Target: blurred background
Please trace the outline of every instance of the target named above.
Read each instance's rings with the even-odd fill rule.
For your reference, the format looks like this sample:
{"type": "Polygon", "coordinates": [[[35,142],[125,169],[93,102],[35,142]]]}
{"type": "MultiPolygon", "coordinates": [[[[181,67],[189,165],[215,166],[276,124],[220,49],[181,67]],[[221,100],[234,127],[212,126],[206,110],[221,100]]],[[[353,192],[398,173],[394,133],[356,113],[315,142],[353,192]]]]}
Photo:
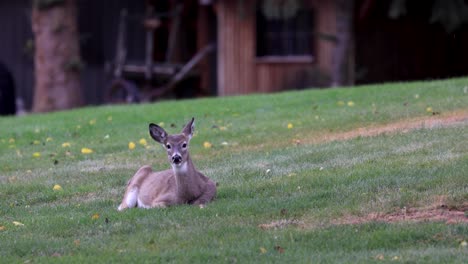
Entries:
{"type": "Polygon", "coordinates": [[[468,0],[430,0],[426,1],[390,0],[152,0],[0,0],[0,114],[5,115],[53,111],[100,104],[149,102],[157,100],[276,92],[287,90],[331,87],[384,82],[437,79],[468,75],[468,23],[468,0]]]}

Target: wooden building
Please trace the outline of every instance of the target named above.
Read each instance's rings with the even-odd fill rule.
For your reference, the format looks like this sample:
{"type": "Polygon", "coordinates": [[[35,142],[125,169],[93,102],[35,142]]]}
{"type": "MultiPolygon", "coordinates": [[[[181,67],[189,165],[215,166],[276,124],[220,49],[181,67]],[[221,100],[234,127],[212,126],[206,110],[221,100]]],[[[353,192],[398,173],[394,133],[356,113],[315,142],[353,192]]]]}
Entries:
{"type": "MultiPolygon", "coordinates": [[[[334,42],[323,36],[333,36],[335,32],[335,10],[333,1],[303,0],[293,1],[259,1],[220,0],[216,1],[201,1],[209,4],[200,6],[199,17],[199,33],[207,29],[206,24],[216,23],[217,57],[217,94],[221,96],[254,93],[260,93],[318,86],[327,86],[329,83],[334,42]],[[215,13],[216,21],[210,15],[209,8],[215,13]],[[295,6],[286,6],[288,2],[294,2],[295,6]]],[[[200,33],[205,36],[210,34],[200,33]]]]}
{"type": "MultiPolygon", "coordinates": [[[[84,66],[82,73],[82,88],[86,104],[98,104],[107,103],[104,95],[112,77],[109,68],[116,60],[119,25],[122,10],[127,9],[129,16],[145,15],[150,4],[156,13],[169,14],[182,5],[180,19],[162,18],[152,37],[151,65],[168,63],[184,65],[211,43],[216,49],[196,62],[191,74],[179,81],[171,92],[172,97],[222,96],[273,92],[294,89],[330,86],[337,41],[337,1],[307,0],[135,0],[77,0],[81,50],[84,66]],[[178,24],[176,35],[171,33],[178,24]]],[[[429,1],[422,9],[418,3],[408,2],[408,13],[397,20],[387,15],[393,0],[356,0],[353,12],[352,52],[350,58],[350,72],[354,73],[356,83],[369,83],[389,81],[452,77],[468,74],[468,68],[464,66],[468,56],[468,28],[466,24],[449,34],[438,23],[429,23],[434,0],[429,1]]],[[[17,97],[23,98],[26,109],[31,109],[34,81],[34,71],[32,55],[34,44],[31,29],[31,0],[1,0],[0,5],[0,60],[14,76],[17,97]]],[[[128,44],[125,51],[128,57],[144,61],[148,32],[139,21],[127,29],[128,44]]]]}

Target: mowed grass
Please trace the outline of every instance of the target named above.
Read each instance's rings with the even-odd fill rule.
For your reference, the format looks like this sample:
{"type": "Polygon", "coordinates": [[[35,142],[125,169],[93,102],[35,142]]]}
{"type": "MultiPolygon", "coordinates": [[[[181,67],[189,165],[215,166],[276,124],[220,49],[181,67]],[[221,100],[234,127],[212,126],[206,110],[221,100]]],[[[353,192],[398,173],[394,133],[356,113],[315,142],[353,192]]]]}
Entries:
{"type": "Polygon", "coordinates": [[[263,263],[353,263],[376,262],[433,263],[465,263],[468,258],[468,227],[466,223],[447,224],[443,221],[342,224],[335,220],[351,215],[359,217],[374,213],[389,213],[409,208],[426,208],[441,200],[451,208],[459,208],[468,202],[468,124],[466,120],[453,125],[419,129],[406,133],[392,133],[369,137],[359,137],[345,141],[319,142],[323,136],[370,126],[383,125],[417,117],[438,118],[456,111],[468,111],[468,78],[451,80],[378,85],[339,89],[298,91],[276,94],[194,100],[139,105],[87,108],[71,111],[14,118],[0,118],[0,262],[131,263],[173,262],[178,263],[263,263]],[[148,135],[148,123],[160,123],[169,133],[177,133],[193,115],[196,119],[196,134],[190,145],[191,156],[198,169],[219,183],[217,199],[203,209],[186,205],[164,209],[116,211],[127,181],[141,165],[150,164],[157,170],[170,168],[164,152],[148,135]],[[258,225],[273,225],[282,221],[293,224],[264,229],[258,225]],[[91,148],[93,153],[83,155],[82,148],[91,148]],[[129,149],[128,142],[135,142],[136,148],[129,149]],[[146,146],[139,143],[142,138],[148,142],[146,146]],[[60,185],[61,190],[53,190],[54,185],[60,185]]]}

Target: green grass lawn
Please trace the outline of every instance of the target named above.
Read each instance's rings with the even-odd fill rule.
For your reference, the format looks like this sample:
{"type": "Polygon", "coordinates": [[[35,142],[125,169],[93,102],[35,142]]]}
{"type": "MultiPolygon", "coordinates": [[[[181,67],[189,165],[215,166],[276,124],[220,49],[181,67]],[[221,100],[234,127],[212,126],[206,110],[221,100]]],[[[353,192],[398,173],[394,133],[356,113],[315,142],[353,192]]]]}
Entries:
{"type": "Polygon", "coordinates": [[[372,137],[358,137],[343,141],[327,141],[325,136],[367,127],[381,126],[414,118],[440,118],[455,112],[468,113],[468,78],[450,80],[378,85],[342,89],[310,90],[264,95],[203,99],[140,105],[93,107],[57,113],[0,118],[0,263],[39,263],[43,262],[90,263],[156,263],[160,262],[193,263],[337,263],[391,262],[416,263],[465,263],[468,258],[468,225],[464,222],[448,224],[443,221],[397,222],[368,221],[352,224],[339,220],[351,216],[358,218],[374,213],[387,214],[411,208],[427,208],[442,200],[450,208],[465,208],[468,201],[468,121],[419,129],[404,133],[387,133],[372,137]],[[203,209],[186,205],[162,209],[117,211],[127,181],[142,165],[151,164],[156,171],[169,168],[164,149],[149,138],[148,124],[152,122],[162,125],[169,133],[177,133],[193,115],[196,119],[196,133],[190,145],[192,159],[199,170],[219,183],[217,199],[203,209]],[[263,225],[273,226],[281,221],[285,224],[276,228],[259,228],[263,225]],[[82,154],[83,147],[91,149],[92,153],[82,154]],[[129,149],[129,141],[135,143],[135,149],[129,149]],[[148,144],[139,144],[144,138],[148,144]]]}

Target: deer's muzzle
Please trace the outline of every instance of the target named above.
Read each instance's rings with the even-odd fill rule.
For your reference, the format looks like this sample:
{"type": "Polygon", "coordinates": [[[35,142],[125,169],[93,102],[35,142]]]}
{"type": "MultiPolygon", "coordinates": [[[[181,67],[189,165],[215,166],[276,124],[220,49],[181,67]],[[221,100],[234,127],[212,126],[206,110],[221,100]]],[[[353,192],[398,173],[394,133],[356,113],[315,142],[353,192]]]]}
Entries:
{"type": "Polygon", "coordinates": [[[179,165],[182,161],[182,157],[180,155],[176,154],[172,156],[172,163],[177,164],[175,165],[179,165]]]}

